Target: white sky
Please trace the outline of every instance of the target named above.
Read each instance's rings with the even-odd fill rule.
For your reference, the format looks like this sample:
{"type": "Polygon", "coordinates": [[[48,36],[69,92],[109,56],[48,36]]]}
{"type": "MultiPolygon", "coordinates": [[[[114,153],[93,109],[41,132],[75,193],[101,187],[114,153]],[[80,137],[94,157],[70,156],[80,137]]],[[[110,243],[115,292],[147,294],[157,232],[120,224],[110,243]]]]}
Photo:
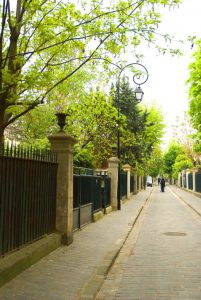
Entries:
{"type": "MultiPolygon", "coordinates": [[[[191,60],[191,57],[196,48],[191,49],[190,44],[187,44],[185,48],[184,56],[172,58],[171,56],[164,55],[166,56],[159,55],[154,51],[149,50],[144,52],[145,57],[143,59],[142,63],[145,65],[149,72],[149,79],[142,87],[145,93],[143,101],[148,104],[154,102],[161,107],[164,115],[166,124],[168,124],[167,131],[165,138],[165,145],[171,137],[172,129],[171,125],[175,123],[176,117],[177,115],[182,116],[184,111],[188,109],[188,91],[186,86],[185,88],[185,83],[189,76],[188,67],[191,60]]],[[[163,14],[162,21],[158,32],[168,33],[175,36],[180,40],[186,36],[197,36],[197,38],[201,38],[201,0],[183,0],[183,4],[178,8],[170,11],[166,9],[163,14]]]]}

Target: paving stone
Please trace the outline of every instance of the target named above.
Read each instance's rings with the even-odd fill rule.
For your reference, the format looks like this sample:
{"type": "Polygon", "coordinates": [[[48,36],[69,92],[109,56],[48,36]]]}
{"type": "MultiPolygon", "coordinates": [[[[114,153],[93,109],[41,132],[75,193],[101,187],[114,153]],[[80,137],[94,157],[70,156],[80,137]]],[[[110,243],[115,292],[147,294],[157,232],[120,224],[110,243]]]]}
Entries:
{"type": "MultiPolygon", "coordinates": [[[[121,276],[121,279],[116,287],[116,292],[113,296],[113,299],[125,300],[128,295],[131,299],[158,300],[201,299],[201,250],[201,217],[192,212],[190,208],[179,199],[185,198],[185,203],[189,203],[196,209],[201,210],[201,199],[175,187],[167,188],[165,193],[161,194],[156,186],[151,196],[151,201],[142,225],[140,231],[137,241],[133,248],[131,253],[124,262],[123,267],[124,270],[121,276]],[[177,192],[177,197],[173,194],[177,192]]],[[[103,298],[105,288],[107,288],[107,277],[97,297],[100,292],[103,298]]],[[[115,272],[110,276],[110,285],[112,282],[112,278],[115,279],[115,272]]],[[[124,247],[130,247],[126,243],[124,247]]]]}
{"type": "Polygon", "coordinates": [[[201,199],[175,187],[166,188],[166,193],[159,193],[159,186],[143,191],[124,204],[121,211],[112,212],[96,223],[91,224],[74,234],[74,243],[67,247],[62,246],[22,273],[0,289],[0,300],[8,300],[47,300],[88,300],[92,299],[105,300],[194,300],[201,299],[201,234],[201,217],[190,208],[201,211],[201,199]],[[151,199],[145,210],[143,218],[132,229],[132,224],[152,190],[151,199]],[[114,257],[117,258],[111,268],[114,257]]]}
{"type": "MultiPolygon", "coordinates": [[[[54,251],[9,282],[0,289],[0,300],[21,300],[25,299],[40,300],[75,300],[79,299],[81,291],[86,284],[91,284],[91,292],[94,296],[94,290],[96,286],[91,282],[93,276],[97,270],[101,273],[104,273],[112,262],[114,257],[122,246],[123,243],[132,227],[134,221],[150,193],[149,189],[134,196],[122,206],[122,210],[113,212],[107,215],[96,223],[92,223],[88,225],[81,230],[74,233],[74,241],[69,247],[63,246],[54,251]]],[[[100,288],[100,282],[96,287],[100,288]]],[[[102,276],[102,281],[105,279],[102,276]]]]}

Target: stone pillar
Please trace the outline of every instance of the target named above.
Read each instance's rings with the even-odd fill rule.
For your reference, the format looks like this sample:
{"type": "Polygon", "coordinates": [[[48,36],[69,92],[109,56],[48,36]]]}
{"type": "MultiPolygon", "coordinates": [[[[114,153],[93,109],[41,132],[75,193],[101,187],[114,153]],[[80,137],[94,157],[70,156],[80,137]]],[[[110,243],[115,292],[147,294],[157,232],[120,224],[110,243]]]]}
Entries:
{"type": "Polygon", "coordinates": [[[123,171],[127,172],[127,199],[130,199],[130,174],[131,166],[128,164],[127,164],[123,166],[123,171]]]}
{"type": "Polygon", "coordinates": [[[185,170],[182,170],[181,174],[182,178],[182,188],[184,188],[186,183],[185,180],[185,170]]]}
{"type": "Polygon", "coordinates": [[[134,173],[134,194],[137,194],[138,190],[137,185],[137,179],[138,181],[137,176],[137,170],[135,170],[134,173]]]}
{"type": "Polygon", "coordinates": [[[73,146],[76,141],[71,137],[66,135],[65,132],[59,132],[59,133],[48,137],[51,144],[51,150],[57,153],[58,170],[57,175],[57,188],[56,211],[56,228],[62,235],[62,242],[67,245],[71,244],[73,240],[73,146]]]}
{"type": "Polygon", "coordinates": [[[193,192],[196,192],[196,188],[195,175],[198,171],[198,169],[197,168],[193,168],[192,171],[193,187],[193,192]]]}
{"type": "Polygon", "coordinates": [[[186,169],[186,188],[189,189],[189,185],[188,174],[190,173],[190,169],[186,169]]]}
{"type": "Polygon", "coordinates": [[[111,179],[111,205],[113,210],[117,210],[118,206],[117,199],[118,181],[118,168],[120,161],[117,157],[110,157],[112,158],[108,159],[108,174],[111,179]]]}

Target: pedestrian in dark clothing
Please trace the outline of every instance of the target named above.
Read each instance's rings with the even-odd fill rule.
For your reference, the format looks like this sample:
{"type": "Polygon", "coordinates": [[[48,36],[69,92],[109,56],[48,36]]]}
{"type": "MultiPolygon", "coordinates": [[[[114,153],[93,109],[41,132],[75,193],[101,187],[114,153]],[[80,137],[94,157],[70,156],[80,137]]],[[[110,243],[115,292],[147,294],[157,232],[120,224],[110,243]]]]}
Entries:
{"type": "Polygon", "coordinates": [[[161,187],[161,192],[164,192],[165,184],[165,180],[162,176],[160,183],[161,187]]]}
{"type": "Polygon", "coordinates": [[[158,177],[158,186],[160,183],[161,179],[162,178],[158,177]]]}

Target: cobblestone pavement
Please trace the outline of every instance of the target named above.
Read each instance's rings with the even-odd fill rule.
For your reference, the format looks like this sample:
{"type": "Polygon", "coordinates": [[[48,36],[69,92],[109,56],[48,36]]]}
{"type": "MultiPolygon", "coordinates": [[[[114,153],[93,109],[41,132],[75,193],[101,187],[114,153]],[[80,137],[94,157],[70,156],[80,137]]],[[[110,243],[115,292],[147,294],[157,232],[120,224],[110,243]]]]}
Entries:
{"type": "Polygon", "coordinates": [[[99,292],[96,297],[97,300],[110,300],[114,299],[121,300],[193,300],[201,299],[201,217],[196,214],[193,210],[180,199],[185,199],[195,210],[201,210],[201,199],[179,189],[167,187],[165,193],[160,193],[159,187],[154,187],[148,206],[138,225],[138,230],[134,227],[129,236],[117,259],[107,276],[99,292]]]}
{"type": "Polygon", "coordinates": [[[53,252],[6,284],[0,290],[0,299],[3,300],[36,300],[64,300],[93,299],[94,294],[104,279],[104,274],[118,252],[132,227],[134,222],[143,206],[149,196],[152,189],[148,189],[134,196],[122,206],[122,210],[110,213],[97,222],[88,225],[80,231],[74,233],[74,241],[69,247],[61,247],[53,252]],[[85,297],[80,296],[83,289],[89,295],[85,297]]]}

